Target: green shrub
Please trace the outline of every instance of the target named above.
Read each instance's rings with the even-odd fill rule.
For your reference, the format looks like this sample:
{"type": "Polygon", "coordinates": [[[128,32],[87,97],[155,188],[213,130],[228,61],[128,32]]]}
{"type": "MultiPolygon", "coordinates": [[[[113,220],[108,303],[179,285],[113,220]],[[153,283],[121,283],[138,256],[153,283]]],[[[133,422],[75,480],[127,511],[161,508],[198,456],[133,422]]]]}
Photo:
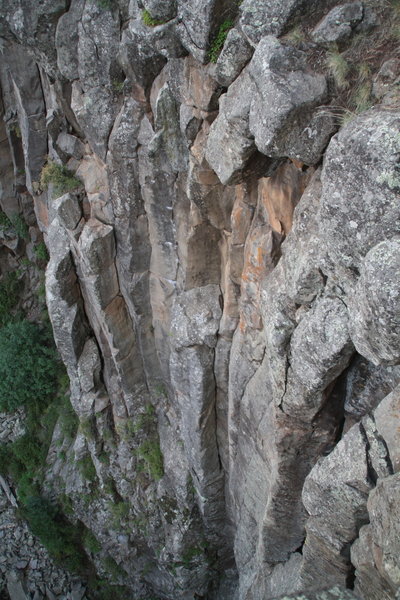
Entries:
{"type": "Polygon", "coordinates": [[[0,330],[0,410],[11,411],[30,402],[47,399],[56,394],[57,386],[57,373],[59,366],[57,362],[55,348],[51,345],[47,333],[37,325],[25,320],[13,323],[9,323],[0,330]]]}
{"type": "Polygon", "coordinates": [[[19,280],[16,272],[12,272],[4,275],[0,283],[0,327],[4,326],[11,318],[11,312],[16,306],[19,300],[19,295],[23,284],[21,280],[19,280]]]}
{"type": "Polygon", "coordinates": [[[80,419],[79,428],[81,432],[85,437],[88,441],[95,441],[97,432],[96,425],[94,416],[91,416],[80,419]]]}
{"type": "Polygon", "coordinates": [[[124,88],[124,81],[120,81],[116,79],[112,81],[112,88],[116,95],[117,94],[121,94],[124,88]]]}
{"type": "Polygon", "coordinates": [[[68,569],[75,572],[81,572],[86,565],[86,561],[85,556],[79,544],[80,538],[80,530],[66,521],[56,507],[51,504],[47,499],[39,496],[32,496],[27,499],[22,512],[26,518],[33,534],[37,536],[57,562],[60,563],[68,569]]]}
{"type": "Polygon", "coordinates": [[[86,480],[91,482],[96,479],[96,470],[90,455],[88,454],[82,458],[77,461],[77,465],[82,475],[86,480]]]}
{"type": "Polygon", "coordinates": [[[147,468],[148,473],[154,480],[158,481],[163,477],[164,473],[163,462],[163,457],[158,440],[147,440],[138,447],[137,452],[138,456],[142,458],[147,468]]]}
{"type": "Polygon", "coordinates": [[[62,493],[58,498],[61,507],[65,515],[73,515],[74,513],[73,502],[71,498],[71,497],[64,493],[62,493]]]}
{"type": "Polygon", "coordinates": [[[5,229],[9,229],[11,226],[11,222],[7,215],[1,209],[0,211],[0,228],[5,229]]]}
{"type": "Polygon", "coordinates": [[[39,485],[35,477],[35,474],[27,470],[19,479],[17,489],[17,493],[19,501],[25,505],[29,498],[39,495],[39,485]]]}
{"type": "Polygon", "coordinates": [[[90,553],[94,554],[98,554],[101,550],[101,545],[100,543],[92,532],[91,530],[87,529],[84,534],[83,539],[84,546],[90,553]]]}
{"type": "Polygon", "coordinates": [[[41,261],[47,262],[49,258],[47,248],[44,242],[40,242],[34,247],[34,251],[36,256],[38,260],[43,260],[41,261]]]}
{"type": "Polygon", "coordinates": [[[209,60],[214,63],[216,63],[219,55],[222,49],[227,37],[229,31],[234,25],[233,20],[225,20],[220,26],[209,51],[209,60]]]}
{"type": "Polygon", "coordinates": [[[111,10],[112,6],[112,0],[96,0],[96,4],[103,10],[111,10]]]}
{"type": "Polygon", "coordinates": [[[129,509],[130,511],[129,503],[121,500],[121,501],[109,504],[110,510],[113,516],[114,526],[119,528],[121,520],[126,520],[129,516],[129,509]]]}
{"type": "Polygon", "coordinates": [[[190,568],[192,562],[196,557],[205,555],[204,554],[204,548],[197,546],[192,546],[187,549],[182,555],[182,561],[183,565],[187,568],[190,568]]]}
{"type": "Polygon", "coordinates": [[[125,571],[111,556],[107,556],[102,562],[105,570],[111,575],[112,579],[117,580],[121,578],[125,579],[127,575],[125,571]]]}
{"type": "Polygon", "coordinates": [[[29,471],[35,471],[42,463],[45,457],[44,455],[44,450],[39,441],[35,438],[28,434],[25,434],[17,439],[12,446],[12,450],[14,455],[24,466],[29,471]]]}
{"type": "Polygon", "coordinates": [[[53,186],[53,197],[58,197],[66,193],[77,189],[83,185],[73,174],[73,173],[64,166],[50,160],[43,168],[41,173],[40,182],[42,188],[46,190],[51,183],[53,186]]]}
{"type": "Polygon", "coordinates": [[[79,420],[70,402],[69,397],[68,399],[65,395],[62,400],[62,405],[61,405],[59,414],[60,416],[60,424],[61,430],[65,438],[69,440],[73,440],[76,436],[78,429],[79,424],[79,420]]]}
{"type": "Polygon", "coordinates": [[[154,19],[149,12],[146,9],[142,11],[142,20],[145,25],[150,27],[154,27],[158,25],[164,24],[166,21],[154,19]]]}
{"type": "Polygon", "coordinates": [[[10,217],[11,224],[17,236],[22,239],[27,240],[29,236],[29,232],[28,227],[22,216],[16,213],[10,217]]]}
{"type": "Polygon", "coordinates": [[[109,582],[104,579],[97,578],[95,581],[89,581],[89,588],[92,593],[93,597],[97,600],[126,600],[132,597],[132,593],[131,590],[124,586],[110,584],[109,582]]]}

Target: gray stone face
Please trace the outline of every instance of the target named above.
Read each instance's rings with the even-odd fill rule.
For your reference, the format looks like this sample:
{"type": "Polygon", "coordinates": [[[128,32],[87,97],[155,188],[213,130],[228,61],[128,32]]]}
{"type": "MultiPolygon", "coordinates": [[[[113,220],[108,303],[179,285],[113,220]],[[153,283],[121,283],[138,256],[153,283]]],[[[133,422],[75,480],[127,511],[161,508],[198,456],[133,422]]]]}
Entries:
{"type": "Polygon", "coordinates": [[[249,118],[249,130],[254,137],[255,143],[259,151],[271,157],[286,156],[297,159],[308,164],[315,164],[321,156],[335,127],[331,118],[315,111],[316,107],[327,100],[327,86],[325,76],[308,71],[304,54],[290,47],[283,47],[277,39],[271,36],[266,36],[259,43],[249,66],[249,73],[256,91],[252,94],[249,118]]]}
{"type": "Polygon", "coordinates": [[[318,171],[313,178],[295,209],[292,229],[282,246],[283,264],[287,286],[287,293],[296,304],[305,304],[311,302],[323,288],[323,280],[319,269],[320,247],[318,236],[318,222],[319,200],[321,191],[320,172],[318,171]]]}
{"type": "Polygon", "coordinates": [[[217,80],[222,86],[227,87],[234,81],[251,58],[253,51],[251,46],[238,30],[234,28],[229,31],[223,48],[218,58],[216,65],[215,76],[217,80]]]}
{"type": "Polygon", "coordinates": [[[326,589],[322,591],[314,592],[307,592],[299,594],[287,596],[280,596],[279,598],[275,598],[275,600],[355,600],[358,598],[350,591],[336,586],[330,589],[326,589]]]}
{"type": "Polygon", "coordinates": [[[335,1],[325,0],[286,0],[244,0],[240,6],[240,18],[239,25],[241,29],[255,46],[264,36],[268,35],[279,36],[286,32],[300,15],[304,18],[309,15],[311,16],[317,10],[330,7],[336,3],[335,1]]]}
{"type": "Polygon", "coordinates": [[[314,304],[314,308],[305,315],[294,332],[291,339],[291,352],[292,356],[291,367],[293,373],[305,388],[311,392],[319,391],[334,379],[347,365],[353,352],[353,346],[350,339],[348,314],[345,305],[338,299],[323,298],[314,304]]]}
{"type": "Polygon", "coordinates": [[[81,208],[79,204],[78,198],[72,194],[68,193],[56,199],[54,206],[60,220],[66,229],[73,230],[76,228],[81,218],[82,214],[81,208]]]}
{"type": "Polygon", "coordinates": [[[351,551],[352,561],[356,567],[355,593],[372,599],[385,598],[395,598],[396,591],[399,589],[400,575],[398,560],[398,542],[399,538],[397,513],[399,492],[399,473],[379,481],[376,488],[372,491],[368,500],[368,509],[370,520],[370,524],[363,527],[360,532],[360,536],[352,546],[351,551]]]}
{"type": "Polygon", "coordinates": [[[68,12],[61,16],[57,25],[55,41],[57,50],[57,65],[63,76],[70,80],[75,80],[78,76],[78,69],[79,65],[78,56],[78,45],[79,41],[78,24],[83,12],[84,0],[73,0],[68,12]]]}
{"type": "Polygon", "coordinates": [[[11,146],[13,153],[14,168],[25,174],[24,182],[30,191],[33,192],[33,184],[39,181],[47,150],[47,140],[45,107],[39,69],[35,62],[21,45],[7,43],[3,49],[0,70],[0,77],[1,85],[5,95],[4,106],[4,120],[14,128],[14,133],[10,132],[11,146]],[[18,118],[12,123],[12,117],[18,118]]]}
{"type": "Polygon", "coordinates": [[[234,16],[237,9],[229,0],[178,0],[178,18],[180,23],[178,29],[181,41],[183,45],[194,58],[202,63],[208,62],[208,51],[211,43],[218,30],[219,26],[230,16],[234,16]]]}
{"type": "Polygon", "coordinates": [[[144,0],[143,4],[145,8],[151,15],[155,20],[166,21],[172,19],[176,14],[177,8],[177,4],[176,0],[144,0]]]}
{"type": "Polygon", "coordinates": [[[58,137],[56,143],[60,150],[66,154],[68,158],[73,157],[78,160],[81,159],[84,153],[84,146],[82,142],[76,137],[72,135],[62,132],[58,137]]]}
{"type": "Polygon", "coordinates": [[[341,42],[349,38],[354,28],[359,24],[363,17],[364,13],[363,2],[353,2],[338,6],[331,10],[317,26],[312,32],[312,38],[315,42],[328,44],[337,42],[341,42]]]}
{"type": "MultiPolygon", "coordinates": [[[[396,101],[398,75],[389,2],[369,3],[358,26],[361,3],[342,4],[328,15],[336,0],[245,0],[241,4],[227,0],[73,0],[67,2],[0,0],[0,118],[0,204],[9,217],[22,216],[28,225],[27,240],[0,214],[0,293],[12,269],[25,284],[20,303],[31,321],[37,317],[39,301],[33,297],[40,284],[38,244],[43,239],[51,255],[46,270],[46,299],[55,339],[70,378],[72,405],[81,423],[73,440],[56,424],[46,461],[40,493],[59,504],[61,492],[70,498],[75,522],[83,523],[100,542],[100,551],[86,553],[102,581],[127,586],[123,597],[180,600],[270,600],[283,594],[315,600],[345,599],[353,593],[336,587],[350,585],[355,574],[355,594],[366,600],[394,600],[399,594],[398,472],[400,468],[399,321],[399,114],[396,101]],[[343,102],[325,79],[325,49],[309,39],[315,24],[326,16],[340,44],[343,27],[365,32],[376,22],[371,40],[380,42],[366,52],[375,99],[387,105],[356,116],[329,142],[334,127],[326,108],[343,102]],[[79,190],[54,199],[37,184],[45,159],[64,165],[83,183],[79,190]],[[216,66],[207,61],[222,22],[234,22],[216,66]],[[78,467],[90,459],[94,465],[93,482],[78,467]],[[164,23],[146,26],[143,11],[164,23]],[[111,556],[122,571],[105,572],[111,556]]],[[[0,556],[0,589],[16,552],[21,552],[15,567],[30,579],[31,564],[4,524],[4,503],[0,494],[0,537],[6,548],[0,556]]],[[[16,415],[0,415],[0,444],[11,443],[24,432],[22,408],[16,415]]],[[[83,586],[70,587],[61,574],[54,600],[83,600],[83,586]]],[[[53,598],[52,566],[42,588],[28,588],[30,599],[53,598]]],[[[19,503],[17,482],[1,476],[0,487],[19,503]]]]}
{"type": "Polygon", "coordinates": [[[229,88],[228,93],[220,98],[220,112],[212,126],[208,137],[205,157],[220,179],[221,183],[229,185],[239,182],[252,173],[270,175],[279,163],[265,157],[256,157],[256,147],[248,123],[251,101],[255,93],[255,85],[249,75],[248,69],[245,69],[229,88]]]}
{"type": "Polygon", "coordinates": [[[240,26],[243,31],[254,44],[257,44],[264,35],[273,35],[278,36],[282,33],[293,15],[302,4],[302,0],[278,0],[278,2],[258,0],[246,0],[241,4],[240,11],[240,26]]]}
{"type": "Polygon", "coordinates": [[[326,255],[324,270],[332,272],[331,265],[335,264],[335,270],[345,269],[350,279],[355,270],[360,270],[364,255],[383,239],[389,239],[399,233],[399,212],[398,193],[395,164],[400,142],[396,133],[399,123],[399,116],[396,112],[370,111],[349,122],[331,141],[325,157],[322,175],[323,190],[321,200],[320,231],[326,255]]]}
{"type": "Polygon", "coordinates": [[[380,364],[391,365],[399,364],[400,360],[399,348],[400,334],[400,289],[399,285],[400,267],[400,240],[397,238],[390,241],[382,242],[369,251],[364,260],[361,269],[361,274],[350,302],[351,337],[358,351],[376,365],[380,364]]]}
{"type": "Polygon", "coordinates": [[[373,95],[385,105],[392,105],[396,106],[399,97],[398,86],[400,78],[400,60],[397,58],[393,58],[384,62],[373,80],[373,95]]]}
{"type": "Polygon", "coordinates": [[[348,369],[346,381],[345,412],[351,416],[360,418],[377,407],[380,402],[396,387],[399,382],[400,374],[400,367],[390,367],[376,366],[363,357],[357,355],[348,369]]]}
{"type": "MultiPolygon", "coordinates": [[[[342,585],[346,585],[346,578],[350,568],[350,561],[345,549],[356,537],[360,526],[368,522],[368,513],[366,504],[369,493],[374,485],[370,478],[369,467],[370,461],[374,465],[374,457],[367,453],[368,448],[365,431],[356,424],[339,443],[330,455],[316,465],[308,476],[303,489],[303,502],[309,516],[306,528],[307,535],[303,553],[304,560],[300,574],[303,587],[312,586],[321,586],[331,582],[340,581],[342,585]],[[323,571],[324,575],[318,575],[323,571]]],[[[387,468],[386,475],[391,474],[387,468]]]]}

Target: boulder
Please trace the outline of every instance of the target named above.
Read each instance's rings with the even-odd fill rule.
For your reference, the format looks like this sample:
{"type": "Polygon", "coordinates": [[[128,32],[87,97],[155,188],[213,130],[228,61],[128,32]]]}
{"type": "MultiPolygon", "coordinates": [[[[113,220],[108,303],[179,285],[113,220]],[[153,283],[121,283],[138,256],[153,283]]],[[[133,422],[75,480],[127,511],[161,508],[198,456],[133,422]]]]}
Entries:
{"type": "Polygon", "coordinates": [[[341,42],[349,38],[353,30],[360,22],[363,18],[364,10],[362,1],[356,1],[338,6],[332,9],[314,29],[311,34],[312,39],[317,43],[328,44],[341,42]]]}
{"type": "Polygon", "coordinates": [[[81,218],[82,213],[78,198],[74,194],[68,193],[58,198],[54,202],[54,208],[57,213],[61,223],[69,230],[75,230],[81,218]]]}
{"type": "Polygon", "coordinates": [[[294,332],[291,339],[291,368],[295,376],[307,390],[315,392],[323,389],[342,372],[347,365],[353,352],[353,346],[350,339],[348,314],[345,306],[340,299],[324,297],[315,302],[314,306],[303,318],[294,332]]]}
{"type": "Polygon", "coordinates": [[[167,21],[171,19],[176,15],[177,7],[177,0],[143,0],[143,4],[144,8],[148,11],[153,18],[158,21],[167,21]]]}
{"type": "Polygon", "coordinates": [[[303,3],[302,0],[244,0],[240,7],[240,27],[253,44],[257,44],[264,35],[273,35],[278,36],[282,34],[291,18],[303,3]]]}
{"type": "Polygon", "coordinates": [[[400,147],[400,139],[398,132],[400,125],[400,111],[371,110],[352,120],[333,137],[326,152],[321,179],[323,184],[319,222],[320,237],[323,241],[323,249],[322,270],[327,274],[336,273],[335,278],[341,278],[341,287],[345,287],[348,280],[352,288],[354,279],[358,274],[363,260],[368,251],[380,242],[399,234],[400,230],[400,205],[398,201],[398,193],[400,182],[397,172],[396,162],[400,147]]]}
{"type": "Polygon", "coordinates": [[[217,34],[219,27],[229,16],[233,16],[237,9],[230,0],[178,0],[178,18],[179,24],[178,29],[181,41],[186,50],[197,60],[204,64],[208,61],[208,52],[211,42],[217,34]]]}
{"type": "Polygon", "coordinates": [[[260,41],[247,70],[253,82],[254,91],[250,95],[249,131],[253,136],[258,150],[269,157],[290,157],[310,165],[318,162],[335,128],[331,117],[314,109],[326,101],[328,96],[326,79],[324,75],[311,72],[307,66],[305,54],[289,46],[283,46],[275,37],[267,36],[260,41]]]}
{"type": "Polygon", "coordinates": [[[351,337],[359,353],[375,364],[395,365],[400,363],[400,239],[396,238],[391,240],[383,241],[370,250],[366,256],[361,268],[361,274],[349,303],[351,337]]]}
{"type": "Polygon", "coordinates": [[[357,419],[362,417],[369,412],[376,408],[381,401],[393,390],[400,381],[400,367],[396,367],[376,366],[360,355],[357,355],[352,361],[347,372],[346,380],[345,401],[344,407],[347,414],[357,419]]]}
{"type": "Polygon", "coordinates": [[[215,77],[222,86],[227,87],[234,81],[252,57],[253,49],[251,46],[236,28],[229,30],[225,43],[216,63],[215,77]]]}
{"type": "Polygon", "coordinates": [[[373,84],[372,91],[373,95],[385,105],[398,105],[400,93],[399,94],[400,74],[400,58],[391,58],[384,62],[373,80],[373,84]]]}
{"type": "Polygon", "coordinates": [[[304,592],[300,594],[296,594],[288,596],[279,596],[279,598],[274,597],[274,600],[357,600],[357,596],[354,595],[353,592],[338,586],[335,587],[316,592],[311,591],[309,592],[304,592]]]}
{"type": "Polygon", "coordinates": [[[253,136],[250,131],[248,122],[251,100],[256,90],[255,85],[249,75],[247,67],[229,88],[227,94],[221,97],[219,115],[212,125],[208,137],[205,156],[209,164],[214,170],[223,184],[230,185],[239,182],[251,173],[268,176],[275,170],[280,162],[264,157],[259,157],[255,160],[257,149],[255,145],[253,136]]]}
{"type": "Polygon", "coordinates": [[[314,15],[316,11],[332,6],[336,0],[244,0],[240,6],[240,18],[239,25],[241,29],[254,46],[260,41],[263,36],[270,35],[279,36],[286,32],[295,21],[298,16],[314,15]]]}

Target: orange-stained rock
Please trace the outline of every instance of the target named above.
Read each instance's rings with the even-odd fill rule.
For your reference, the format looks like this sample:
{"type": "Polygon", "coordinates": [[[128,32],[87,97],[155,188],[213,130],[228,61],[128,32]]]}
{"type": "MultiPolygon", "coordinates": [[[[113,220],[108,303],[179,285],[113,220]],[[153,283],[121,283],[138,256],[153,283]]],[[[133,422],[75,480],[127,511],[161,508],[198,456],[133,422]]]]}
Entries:
{"type": "Polygon", "coordinates": [[[262,201],[268,213],[270,225],[277,232],[281,234],[287,235],[292,228],[293,212],[310,179],[313,169],[303,172],[298,166],[291,162],[288,162],[279,167],[275,173],[270,177],[260,179],[259,186],[259,192],[262,198],[262,201]]]}

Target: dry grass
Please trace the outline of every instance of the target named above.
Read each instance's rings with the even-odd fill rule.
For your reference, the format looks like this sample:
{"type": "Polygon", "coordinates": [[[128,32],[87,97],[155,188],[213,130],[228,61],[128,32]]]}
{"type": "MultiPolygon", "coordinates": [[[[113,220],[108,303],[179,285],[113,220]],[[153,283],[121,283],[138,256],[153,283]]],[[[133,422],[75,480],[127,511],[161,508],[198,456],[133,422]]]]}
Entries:
{"type": "Polygon", "coordinates": [[[350,69],[350,65],[344,56],[336,50],[331,51],[327,52],[326,59],[326,65],[330,74],[331,74],[334,80],[336,86],[339,90],[343,90],[348,88],[350,84],[347,79],[350,69]]]}

